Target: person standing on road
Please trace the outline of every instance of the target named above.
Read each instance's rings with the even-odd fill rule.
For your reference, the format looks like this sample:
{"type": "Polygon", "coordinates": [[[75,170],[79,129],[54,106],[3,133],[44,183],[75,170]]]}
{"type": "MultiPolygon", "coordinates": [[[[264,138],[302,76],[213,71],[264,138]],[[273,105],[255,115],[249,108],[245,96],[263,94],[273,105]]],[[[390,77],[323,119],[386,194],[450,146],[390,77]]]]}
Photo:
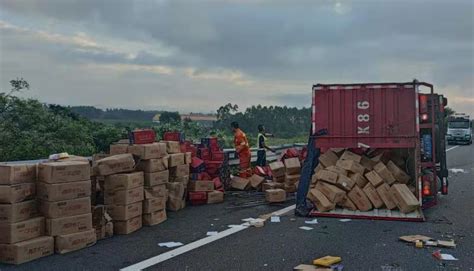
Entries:
{"type": "Polygon", "coordinates": [[[274,135],[269,133],[265,133],[265,127],[261,124],[259,125],[258,126],[258,135],[257,142],[258,146],[257,157],[257,166],[262,166],[262,167],[266,166],[266,152],[267,150],[271,151],[275,153],[275,150],[266,145],[266,137],[274,137],[274,135]]]}
{"type": "Polygon", "coordinates": [[[243,178],[250,177],[251,173],[251,154],[249,144],[246,136],[244,132],[239,128],[239,124],[236,122],[232,122],[231,125],[234,135],[234,145],[239,158],[240,164],[240,169],[239,176],[243,178]]]}

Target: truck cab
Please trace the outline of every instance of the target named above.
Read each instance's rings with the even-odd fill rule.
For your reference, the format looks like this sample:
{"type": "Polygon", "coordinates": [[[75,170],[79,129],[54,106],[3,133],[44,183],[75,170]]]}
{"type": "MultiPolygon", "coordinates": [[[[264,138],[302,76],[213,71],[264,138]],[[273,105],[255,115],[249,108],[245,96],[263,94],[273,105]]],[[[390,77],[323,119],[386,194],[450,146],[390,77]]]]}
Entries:
{"type": "Polygon", "coordinates": [[[449,144],[472,144],[472,128],[470,119],[469,115],[462,113],[456,113],[448,119],[447,140],[449,144]]]}

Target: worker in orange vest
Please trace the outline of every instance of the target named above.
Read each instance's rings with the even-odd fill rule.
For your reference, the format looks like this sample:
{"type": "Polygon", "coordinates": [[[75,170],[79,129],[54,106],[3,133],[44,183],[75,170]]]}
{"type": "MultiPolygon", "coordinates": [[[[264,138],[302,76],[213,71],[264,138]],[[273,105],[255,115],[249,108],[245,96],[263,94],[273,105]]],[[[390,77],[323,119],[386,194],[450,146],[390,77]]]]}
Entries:
{"type": "Polygon", "coordinates": [[[251,154],[249,144],[246,136],[244,132],[239,128],[239,124],[236,122],[232,122],[231,125],[234,135],[234,145],[237,153],[239,157],[240,165],[240,169],[239,176],[243,178],[248,178],[251,174],[251,154]]]}

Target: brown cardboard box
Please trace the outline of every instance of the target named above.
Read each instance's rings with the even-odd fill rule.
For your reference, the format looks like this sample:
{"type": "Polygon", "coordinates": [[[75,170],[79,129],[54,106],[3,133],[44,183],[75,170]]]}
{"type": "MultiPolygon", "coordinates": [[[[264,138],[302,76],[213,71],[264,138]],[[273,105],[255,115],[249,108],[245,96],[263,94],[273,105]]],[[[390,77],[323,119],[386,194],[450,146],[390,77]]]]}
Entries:
{"type": "Polygon", "coordinates": [[[330,166],[326,168],[326,170],[340,174],[347,176],[349,175],[347,174],[349,174],[347,170],[340,168],[336,166],[330,166]]]}
{"type": "Polygon", "coordinates": [[[5,243],[10,244],[15,243],[34,238],[39,236],[44,235],[45,226],[44,223],[45,220],[44,217],[38,217],[30,219],[24,221],[12,223],[8,223],[4,222],[0,223],[0,243],[5,243]]]}
{"type": "Polygon", "coordinates": [[[128,144],[111,144],[110,147],[110,152],[109,150],[110,155],[113,155],[124,154],[128,153],[128,144]]]}
{"type": "Polygon", "coordinates": [[[374,161],[370,159],[365,156],[362,156],[361,159],[360,164],[369,171],[373,170],[374,165],[375,167],[376,162],[374,162],[374,161]]]}
{"type": "Polygon", "coordinates": [[[146,199],[153,198],[168,197],[168,191],[166,183],[161,185],[157,185],[152,187],[145,187],[144,190],[144,198],[146,199]]]}
{"type": "Polygon", "coordinates": [[[396,204],[390,192],[390,187],[388,184],[384,183],[375,189],[380,197],[384,203],[387,209],[392,209],[396,208],[396,204]]]}
{"type": "Polygon", "coordinates": [[[352,173],[354,174],[350,174],[350,178],[360,187],[364,187],[368,182],[368,181],[362,174],[356,173],[352,173]]]}
{"type": "Polygon", "coordinates": [[[335,166],[337,161],[339,158],[333,151],[329,150],[324,153],[325,154],[320,155],[319,160],[320,162],[324,167],[335,166]]]}
{"type": "Polygon", "coordinates": [[[277,177],[284,176],[286,171],[285,166],[282,162],[278,161],[276,162],[270,163],[269,166],[271,170],[272,174],[273,177],[277,177]]]}
{"type": "Polygon", "coordinates": [[[175,182],[177,183],[167,183],[166,186],[168,190],[169,197],[170,196],[177,198],[182,198],[185,193],[186,189],[186,188],[183,183],[179,183],[175,182]]]}
{"type": "Polygon", "coordinates": [[[161,171],[167,170],[168,168],[170,157],[167,155],[162,158],[156,159],[144,160],[140,161],[137,165],[137,170],[143,171],[147,173],[161,171]]]}
{"type": "Polygon", "coordinates": [[[339,202],[343,199],[346,194],[344,191],[333,185],[323,182],[318,182],[315,187],[318,190],[325,195],[328,200],[334,203],[338,203],[339,202]]]}
{"type": "Polygon", "coordinates": [[[189,175],[185,176],[179,177],[173,177],[175,178],[171,181],[174,182],[178,182],[182,183],[186,186],[188,185],[189,181],[189,175]]]}
{"type": "Polygon", "coordinates": [[[391,161],[389,161],[387,165],[387,167],[390,171],[394,177],[399,183],[406,184],[409,182],[410,178],[410,177],[406,172],[401,169],[391,161]]]}
{"type": "Polygon", "coordinates": [[[90,179],[85,181],[81,181],[66,183],[49,184],[40,182],[37,183],[37,198],[40,199],[50,201],[59,201],[79,198],[86,197],[90,197],[91,193],[91,183],[90,179]]]}
{"type": "Polygon", "coordinates": [[[180,143],[177,141],[161,141],[166,144],[167,148],[167,152],[170,154],[180,153],[181,151],[180,147],[180,143]]]}
{"type": "Polygon", "coordinates": [[[39,210],[45,217],[50,218],[55,218],[71,216],[89,213],[91,212],[91,203],[89,197],[80,198],[71,200],[51,202],[47,201],[39,201],[39,210]]]}
{"type": "Polygon", "coordinates": [[[115,220],[127,220],[132,218],[138,216],[142,215],[143,211],[142,202],[137,202],[132,204],[124,205],[107,205],[106,207],[107,211],[114,221],[115,220]]]}
{"type": "Polygon", "coordinates": [[[50,162],[40,163],[38,166],[38,179],[40,182],[51,183],[59,183],[72,182],[77,181],[90,180],[91,172],[90,164],[88,162],[78,161],[66,161],[64,162],[50,162]]]}
{"type": "Polygon", "coordinates": [[[390,185],[396,182],[396,180],[395,178],[387,167],[381,162],[380,162],[374,166],[374,169],[383,180],[390,185]]]}
{"type": "Polygon", "coordinates": [[[346,150],[342,155],[340,158],[342,160],[352,160],[356,162],[360,163],[360,162],[362,158],[361,156],[352,152],[348,150],[346,150]]]}
{"type": "Polygon", "coordinates": [[[220,203],[224,201],[224,193],[216,190],[217,191],[208,192],[207,195],[207,204],[220,203]]]}
{"type": "Polygon", "coordinates": [[[64,235],[60,235],[55,237],[55,252],[59,254],[63,254],[89,247],[95,244],[97,240],[96,234],[94,228],[89,230],[75,233],[64,235]]]}
{"type": "Polygon", "coordinates": [[[292,175],[286,174],[285,177],[285,183],[288,184],[294,184],[300,180],[300,176],[301,176],[300,174],[296,174],[292,175]]]}
{"type": "Polygon", "coordinates": [[[247,179],[239,177],[233,177],[231,181],[231,188],[238,190],[247,190],[250,186],[250,181],[247,179]]]}
{"type": "Polygon", "coordinates": [[[316,189],[311,189],[308,194],[307,196],[315,205],[319,212],[324,212],[332,210],[335,208],[335,204],[328,200],[326,196],[318,190],[316,189]]]}
{"type": "Polygon", "coordinates": [[[153,198],[148,198],[143,201],[143,213],[146,214],[152,213],[157,211],[162,210],[166,208],[166,204],[167,198],[165,197],[151,197],[153,198]]]}
{"type": "Polygon", "coordinates": [[[23,183],[30,182],[36,182],[36,164],[0,164],[0,185],[7,185],[23,183]]]}
{"type": "Polygon", "coordinates": [[[185,164],[189,164],[187,165],[191,164],[192,160],[192,153],[190,152],[186,152],[185,155],[185,164]]]}
{"type": "Polygon", "coordinates": [[[105,221],[106,207],[103,205],[97,205],[91,207],[92,217],[92,224],[94,228],[105,225],[106,219],[105,221]]]}
{"type": "Polygon", "coordinates": [[[0,204],[0,222],[5,222],[12,223],[22,221],[31,218],[35,217],[38,213],[36,200],[32,200],[28,201],[11,204],[0,204]]]}
{"type": "Polygon", "coordinates": [[[140,171],[140,172],[127,173],[123,173],[110,175],[105,177],[104,183],[104,187],[106,191],[112,192],[116,190],[132,189],[138,187],[144,186],[144,173],[140,171]]]}
{"type": "Polygon", "coordinates": [[[343,200],[339,203],[337,204],[339,205],[346,209],[353,211],[356,211],[357,209],[356,205],[349,199],[347,195],[346,195],[343,200]]]}
{"type": "Polygon", "coordinates": [[[260,176],[256,174],[253,174],[249,179],[251,187],[258,190],[261,186],[264,181],[265,183],[265,177],[260,176]]]}
{"type": "Polygon", "coordinates": [[[105,226],[105,238],[108,238],[113,236],[114,234],[114,226],[113,222],[109,221],[111,222],[107,222],[105,226]]]}
{"type": "Polygon", "coordinates": [[[161,210],[146,214],[143,215],[143,225],[149,226],[156,225],[157,225],[167,220],[166,210],[162,209],[164,210],[161,210]]]}
{"type": "Polygon", "coordinates": [[[0,203],[15,203],[27,200],[33,199],[35,196],[36,188],[35,183],[19,183],[21,184],[7,185],[0,185],[0,203]]]}
{"type": "Polygon", "coordinates": [[[324,166],[323,167],[321,163],[318,163],[318,164],[315,169],[314,172],[315,173],[316,173],[321,170],[325,169],[324,166]]]}
{"type": "Polygon", "coordinates": [[[339,173],[338,178],[336,185],[337,186],[342,189],[346,191],[350,191],[352,188],[356,183],[355,181],[348,177],[344,175],[340,174],[339,173]]]}
{"type": "Polygon", "coordinates": [[[170,175],[168,170],[164,170],[164,171],[155,172],[151,173],[145,173],[144,176],[144,182],[145,186],[149,187],[162,184],[169,182],[170,175]]]}
{"type": "Polygon", "coordinates": [[[375,208],[379,208],[383,207],[384,204],[382,200],[379,196],[376,190],[372,184],[368,183],[363,189],[364,192],[367,196],[375,208]]]}
{"type": "Polygon", "coordinates": [[[199,180],[197,181],[193,181],[189,182],[188,187],[188,191],[197,192],[209,192],[214,190],[214,182],[212,181],[207,181],[199,180]]]}
{"type": "Polygon", "coordinates": [[[286,192],[291,193],[293,193],[297,191],[297,187],[296,183],[294,184],[289,184],[285,183],[284,186],[284,188],[283,188],[286,192]]]}
{"type": "Polygon", "coordinates": [[[178,166],[179,165],[183,165],[184,163],[184,154],[182,153],[174,153],[169,155],[169,162],[168,164],[169,168],[178,166]]]}
{"type": "Polygon", "coordinates": [[[343,154],[342,153],[347,149],[343,148],[331,148],[330,150],[334,152],[335,154],[339,156],[343,154]]]}
{"type": "Polygon", "coordinates": [[[377,187],[383,183],[384,182],[381,176],[374,170],[375,171],[371,171],[365,174],[365,176],[370,183],[375,187],[377,187]]]}
{"type": "Polygon", "coordinates": [[[187,164],[182,164],[184,165],[179,165],[174,167],[170,167],[169,170],[169,175],[173,177],[179,177],[188,176],[190,173],[190,166],[187,164]]]}
{"type": "Polygon", "coordinates": [[[283,183],[285,182],[286,176],[284,175],[280,176],[277,177],[273,176],[273,180],[274,182],[283,183]]]}
{"type": "Polygon", "coordinates": [[[128,147],[128,153],[130,153],[137,156],[141,159],[144,160],[161,158],[167,155],[166,144],[164,143],[152,143],[150,144],[138,144],[132,145],[128,147]]]}
{"type": "Polygon", "coordinates": [[[336,166],[340,168],[344,169],[353,173],[358,173],[362,174],[365,172],[365,168],[357,162],[356,162],[352,160],[345,160],[341,159],[337,161],[336,166]]]}
{"type": "Polygon", "coordinates": [[[0,262],[11,264],[21,264],[46,256],[54,254],[54,238],[47,236],[40,237],[12,244],[0,244],[0,262]]]}
{"type": "Polygon", "coordinates": [[[135,162],[132,154],[118,154],[120,155],[115,155],[104,158],[96,162],[97,172],[100,176],[101,175],[105,176],[114,174],[133,171],[135,166],[135,162]]]}
{"type": "Polygon", "coordinates": [[[404,184],[393,184],[390,190],[392,196],[395,201],[396,204],[402,213],[409,213],[415,210],[420,207],[420,205],[418,201],[407,186],[404,184]]]}
{"type": "Polygon", "coordinates": [[[46,235],[53,236],[64,235],[92,229],[92,213],[87,213],[85,214],[58,218],[52,219],[46,219],[46,235]]]}
{"type": "Polygon", "coordinates": [[[136,188],[124,190],[106,191],[105,190],[104,197],[104,203],[107,205],[113,205],[111,204],[120,205],[126,205],[141,201],[143,201],[144,197],[144,188],[142,187],[136,187],[136,188]]]}
{"type": "Polygon", "coordinates": [[[262,191],[264,192],[270,189],[282,189],[284,188],[284,184],[283,183],[271,182],[267,182],[262,184],[262,191]]]}
{"type": "Polygon", "coordinates": [[[332,184],[336,184],[337,183],[338,175],[337,173],[326,170],[321,170],[316,174],[316,178],[317,180],[321,180],[332,184]]]}
{"type": "Polygon", "coordinates": [[[104,239],[105,239],[105,237],[106,231],[105,226],[101,226],[93,229],[95,229],[96,236],[96,240],[98,241],[104,239]]]}
{"type": "Polygon", "coordinates": [[[186,202],[185,198],[179,197],[181,198],[171,197],[171,195],[168,199],[167,204],[167,210],[174,211],[178,211],[186,207],[186,202]]]}
{"type": "Polygon", "coordinates": [[[286,169],[286,173],[291,175],[298,174],[300,173],[301,169],[301,165],[299,159],[300,158],[288,158],[290,159],[285,159],[284,162],[286,169]]]}
{"type": "Polygon", "coordinates": [[[354,186],[353,188],[347,195],[352,202],[356,205],[359,210],[364,211],[368,211],[372,209],[372,204],[362,189],[357,186],[354,186]]]}
{"type": "Polygon", "coordinates": [[[273,203],[282,202],[286,201],[286,191],[282,189],[269,189],[265,191],[265,198],[267,202],[273,203]]]}
{"type": "Polygon", "coordinates": [[[142,228],[142,215],[135,217],[128,220],[122,221],[114,221],[114,233],[117,234],[129,234],[136,231],[141,228],[142,228]]]}

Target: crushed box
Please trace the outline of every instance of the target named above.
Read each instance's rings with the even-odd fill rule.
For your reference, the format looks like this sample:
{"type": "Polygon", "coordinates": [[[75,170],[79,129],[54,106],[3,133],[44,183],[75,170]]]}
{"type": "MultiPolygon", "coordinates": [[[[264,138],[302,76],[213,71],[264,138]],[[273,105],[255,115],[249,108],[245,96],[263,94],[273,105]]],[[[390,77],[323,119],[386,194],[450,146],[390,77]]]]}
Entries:
{"type": "Polygon", "coordinates": [[[170,175],[168,170],[163,170],[165,171],[161,171],[149,173],[145,173],[144,176],[144,182],[145,186],[149,187],[153,186],[167,183],[169,181],[170,175]]]}
{"type": "Polygon", "coordinates": [[[45,217],[50,218],[55,218],[71,216],[89,213],[91,212],[91,202],[90,197],[86,197],[82,198],[75,199],[62,201],[51,202],[47,201],[39,201],[39,210],[45,217]]]}
{"type": "Polygon", "coordinates": [[[387,164],[387,167],[392,174],[393,176],[399,183],[406,184],[409,182],[410,178],[410,176],[404,171],[391,161],[390,160],[387,164]]]}
{"type": "Polygon", "coordinates": [[[326,212],[334,209],[335,208],[335,204],[327,199],[327,197],[321,192],[317,189],[313,188],[309,192],[307,196],[308,199],[313,202],[319,212],[326,212]]]}
{"type": "Polygon", "coordinates": [[[63,254],[89,247],[95,244],[97,240],[95,229],[90,229],[90,230],[74,233],[63,235],[59,235],[55,237],[55,252],[59,254],[63,254]]]}
{"type": "Polygon", "coordinates": [[[380,162],[374,166],[374,171],[376,171],[381,178],[388,184],[391,185],[396,182],[396,180],[395,178],[387,167],[382,163],[384,162],[380,162]]]}
{"type": "Polygon", "coordinates": [[[356,185],[353,188],[347,195],[350,200],[356,205],[359,210],[364,211],[368,211],[372,209],[372,204],[363,190],[356,185]]]}
{"type": "Polygon", "coordinates": [[[144,188],[141,186],[135,188],[123,190],[107,191],[105,191],[104,196],[104,203],[107,205],[113,205],[111,204],[120,205],[126,205],[137,202],[142,201],[144,198],[144,188]]]}
{"type": "Polygon", "coordinates": [[[104,187],[106,191],[125,190],[143,186],[144,184],[144,173],[140,171],[139,172],[127,173],[122,173],[110,175],[106,176],[104,182],[104,187]]]}
{"type": "Polygon", "coordinates": [[[285,166],[282,162],[278,161],[277,162],[273,162],[269,164],[270,170],[271,168],[272,176],[275,177],[280,177],[285,175],[286,171],[285,166]]]}
{"type": "Polygon", "coordinates": [[[218,191],[212,191],[207,193],[207,204],[220,203],[224,201],[224,192],[218,191]]]}
{"type": "Polygon", "coordinates": [[[45,221],[44,217],[36,217],[24,221],[12,223],[8,223],[4,222],[0,223],[0,243],[11,244],[38,237],[39,236],[44,235],[45,228],[44,221],[45,221]]]}
{"type": "Polygon", "coordinates": [[[348,171],[342,168],[340,168],[336,166],[330,166],[324,169],[326,169],[326,170],[340,174],[347,176],[349,175],[348,171]]]}
{"type": "Polygon", "coordinates": [[[316,179],[324,181],[328,183],[335,184],[337,183],[338,175],[338,173],[326,170],[320,170],[316,175],[316,179]]]}
{"type": "Polygon", "coordinates": [[[265,191],[265,198],[267,202],[273,203],[282,202],[286,201],[286,191],[282,189],[269,189],[265,191]]]}
{"type": "Polygon", "coordinates": [[[384,204],[382,200],[379,196],[376,190],[372,184],[371,183],[367,183],[365,187],[363,189],[364,192],[369,199],[372,204],[375,208],[379,208],[383,207],[384,204]]]}
{"type": "Polygon", "coordinates": [[[105,176],[120,173],[133,171],[135,166],[135,162],[132,154],[118,154],[120,155],[115,155],[104,158],[96,162],[97,174],[105,176]]]}
{"type": "Polygon", "coordinates": [[[375,187],[377,187],[383,183],[384,183],[384,181],[382,177],[374,170],[365,174],[365,176],[370,183],[375,187]]]}
{"type": "Polygon", "coordinates": [[[323,182],[317,182],[315,188],[325,195],[328,200],[334,203],[338,203],[339,202],[343,199],[346,194],[344,191],[333,185],[323,182]]]}
{"type": "Polygon", "coordinates": [[[142,215],[135,217],[128,220],[122,221],[114,221],[114,233],[117,234],[123,234],[121,235],[129,234],[136,231],[141,228],[142,228],[142,215]]]}
{"type": "Polygon", "coordinates": [[[248,189],[250,185],[250,181],[247,179],[239,177],[233,177],[231,181],[231,188],[238,190],[246,190],[248,189]]]}
{"type": "Polygon", "coordinates": [[[359,155],[352,152],[348,150],[346,150],[342,155],[340,158],[340,159],[345,160],[352,160],[359,163],[361,161],[362,157],[362,156],[359,155]]]}
{"type": "Polygon", "coordinates": [[[32,239],[12,244],[0,244],[0,262],[11,264],[20,264],[24,263],[46,256],[52,255],[54,252],[54,238],[47,236],[43,236],[32,239]]]}
{"type": "Polygon", "coordinates": [[[184,164],[184,153],[174,153],[169,155],[169,159],[168,166],[169,168],[179,166],[184,164]]]}
{"type": "Polygon", "coordinates": [[[0,185],[0,203],[15,203],[27,200],[34,199],[36,192],[36,188],[35,183],[18,183],[20,184],[6,185],[0,185]]]}
{"type": "Polygon", "coordinates": [[[349,199],[347,195],[346,195],[342,201],[337,204],[344,208],[352,211],[356,211],[357,210],[357,206],[349,199]]]}
{"type": "Polygon", "coordinates": [[[86,231],[92,229],[92,213],[86,213],[86,214],[50,219],[46,219],[45,226],[46,224],[46,235],[53,236],[63,235],[70,234],[82,231],[86,231]]]}
{"type": "Polygon", "coordinates": [[[91,170],[90,164],[88,162],[78,161],[66,161],[62,162],[46,162],[38,164],[38,181],[46,183],[61,183],[79,181],[90,180],[91,170]]]}
{"type": "Polygon", "coordinates": [[[53,201],[59,201],[79,198],[88,197],[91,195],[91,183],[90,179],[85,181],[80,181],[67,183],[63,183],[51,184],[39,182],[37,184],[37,198],[42,200],[53,201]]]}
{"type": "Polygon", "coordinates": [[[168,199],[167,204],[167,210],[175,211],[175,212],[185,208],[186,204],[186,202],[185,198],[181,197],[174,197],[170,196],[168,199]]]}
{"type": "Polygon", "coordinates": [[[320,154],[319,160],[320,162],[324,167],[335,166],[339,158],[333,151],[329,150],[327,151],[321,155],[320,154]]]}
{"type": "Polygon", "coordinates": [[[350,174],[350,178],[360,187],[364,187],[368,182],[368,181],[362,174],[358,173],[352,173],[354,174],[350,174]]]}
{"type": "Polygon", "coordinates": [[[298,174],[300,173],[301,169],[301,165],[299,159],[300,158],[289,158],[284,160],[284,164],[286,169],[286,173],[291,175],[298,174]]]}
{"type": "Polygon", "coordinates": [[[346,191],[350,191],[352,188],[356,183],[354,180],[344,175],[340,174],[339,173],[338,178],[336,184],[338,187],[346,191]]]}
{"type": "Polygon", "coordinates": [[[137,156],[141,159],[144,160],[161,158],[167,155],[167,148],[165,143],[160,143],[156,142],[158,143],[142,144],[135,144],[128,147],[128,153],[130,153],[137,156]]]}
{"type": "Polygon", "coordinates": [[[132,218],[138,216],[142,215],[143,211],[142,203],[141,201],[126,205],[107,205],[106,207],[107,211],[114,221],[115,220],[127,220],[132,218]]]}
{"type": "Polygon", "coordinates": [[[336,166],[340,168],[344,169],[353,173],[358,173],[362,174],[365,172],[365,168],[357,162],[353,160],[349,160],[341,159],[337,161],[336,166]]]}
{"type": "Polygon", "coordinates": [[[214,182],[212,181],[203,181],[199,180],[197,181],[193,181],[189,182],[188,187],[188,191],[195,192],[209,192],[214,190],[214,182]]]}
{"type": "Polygon", "coordinates": [[[163,157],[157,159],[141,160],[137,165],[137,170],[147,172],[147,173],[161,171],[167,170],[168,168],[170,157],[167,155],[163,157]]]}
{"type": "Polygon", "coordinates": [[[5,222],[12,223],[22,221],[31,218],[35,217],[38,213],[37,204],[36,200],[31,200],[12,204],[0,204],[0,222],[5,222]]]}
{"type": "Polygon", "coordinates": [[[264,181],[265,183],[265,177],[257,175],[258,174],[253,174],[249,179],[250,182],[250,186],[255,189],[259,189],[261,186],[264,181]]]}
{"type": "Polygon", "coordinates": [[[390,190],[393,198],[394,199],[397,206],[403,214],[404,213],[409,213],[417,209],[420,205],[417,199],[410,190],[405,184],[393,184],[390,190]]]}
{"type": "Polygon", "coordinates": [[[377,187],[376,190],[377,192],[387,209],[392,209],[396,208],[396,204],[391,194],[389,185],[385,183],[384,183],[377,187]]]}
{"type": "Polygon", "coordinates": [[[0,185],[9,185],[22,183],[29,182],[36,182],[36,174],[37,164],[0,164],[0,185]]]}
{"type": "Polygon", "coordinates": [[[157,225],[165,221],[166,221],[167,217],[166,210],[164,209],[156,211],[149,213],[147,213],[143,215],[143,225],[149,226],[156,225],[157,225]]]}

